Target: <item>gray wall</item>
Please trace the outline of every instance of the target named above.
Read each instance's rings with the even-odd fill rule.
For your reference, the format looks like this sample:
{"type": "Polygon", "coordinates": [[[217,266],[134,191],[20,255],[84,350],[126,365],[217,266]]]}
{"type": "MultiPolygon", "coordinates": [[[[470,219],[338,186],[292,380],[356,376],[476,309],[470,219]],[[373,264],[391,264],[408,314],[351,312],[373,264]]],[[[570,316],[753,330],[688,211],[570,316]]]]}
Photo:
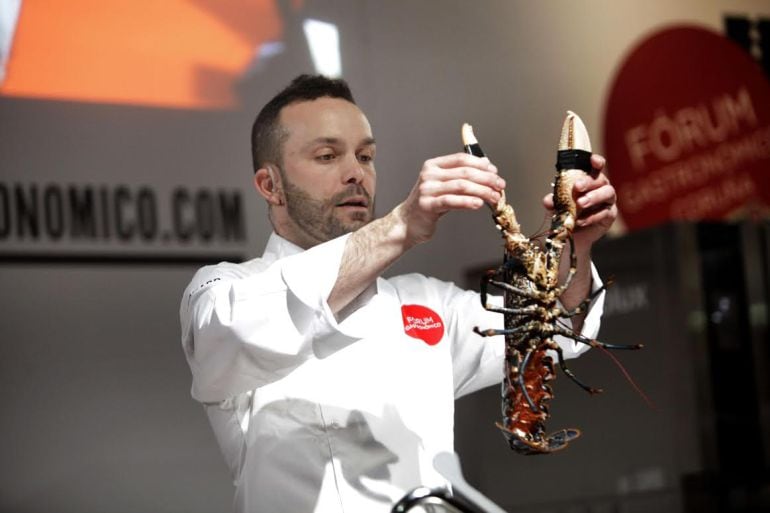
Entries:
{"type": "MultiPolygon", "coordinates": [[[[179,343],[177,314],[180,295],[196,265],[33,263],[21,261],[0,264],[0,397],[3,411],[0,423],[0,510],[15,512],[207,512],[229,511],[231,484],[201,408],[189,398],[189,375],[179,343]]],[[[378,211],[384,214],[406,196],[424,159],[460,149],[459,126],[470,121],[486,150],[509,181],[508,196],[528,232],[537,230],[543,219],[540,203],[548,188],[555,147],[566,108],[580,113],[594,137],[594,151],[602,151],[599,135],[606,91],[617,63],[633,44],[652,30],[676,22],[696,23],[721,30],[721,17],[728,11],[770,15],[767,1],[592,1],[374,1],[308,2],[308,15],[336,23],[341,30],[344,73],[372,124],[378,141],[378,211]]],[[[193,242],[180,250],[210,254],[258,254],[270,232],[264,208],[252,192],[248,134],[257,107],[304,67],[302,49],[294,48],[239,85],[242,106],[233,111],[195,111],[87,104],[0,97],[0,177],[4,183],[151,186],[162,202],[175,187],[241,190],[247,239],[218,245],[193,242]]],[[[590,453],[534,461],[511,457],[489,460],[474,452],[474,440],[493,438],[502,453],[507,451],[492,424],[497,411],[496,399],[480,395],[464,400],[458,423],[466,469],[480,487],[508,506],[582,496],[615,494],[620,488],[616,465],[582,472],[590,453]],[[547,482],[551,474],[567,476],[568,484],[547,482]]],[[[418,271],[462,283],[466,270],[498,259],[499,243],[487,211],[462,215],[450,214],[431,243],[415,249],[394,266],[391,272],[418,271]]],[[[597,401],[589,414],[605,418],[608,438],[587,446],[608,453],[619,443],[634,451],[634,433],[617,431],[614,414],[597,401]]],[[[664,468],[664,488],[675,482],[678,470],[699,468],[696,451],[690,449],[656,465],[664,468]]],[[[59,251],[54,242],[2,241],[0,251],[59,251]]],[[[74,251],[141,252],[148,248],[139,243],[65,248],[74,251]]],[[[654,381],[653,369],[641,367],[639,381],[654,381]]],[[[644,472],[644,465],[625,469],[630,480],[644,472]]],[[[631,402],[630,412],[644,405],[631,402]]],[[[153,251],[167,251],[161,242],[153,251]]]]}

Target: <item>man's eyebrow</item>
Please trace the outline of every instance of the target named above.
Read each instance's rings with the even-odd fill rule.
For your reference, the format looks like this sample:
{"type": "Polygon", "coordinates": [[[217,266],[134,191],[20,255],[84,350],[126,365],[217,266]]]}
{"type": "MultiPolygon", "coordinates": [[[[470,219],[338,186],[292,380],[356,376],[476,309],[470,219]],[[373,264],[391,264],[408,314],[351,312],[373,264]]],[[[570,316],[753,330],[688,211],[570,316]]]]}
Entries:
{"type": "Polygon", "coordinates": [[[310,150],[318,146],[328,145],[333,146],[337,146],[341,144],[341,139],[334,137],[326,137],[322,136],[311,140],[302,146],[302,150],[310,150]]]}
{"type": "MultiPolygon", "coordinates": [[[[321,145],[339,145],[343,144],[342,139],[337,137],[327,137],[323,136],[312,140],[305,145],[305,148],[310,148],[320,144],[321,145]]],[[[362,139],[358,146],[370,146],[376,144],[376,140],[372,137],[367,137],[362,139]]]]}
{"type": "Polygon", "coordinates": [[[336,137],[323,137],[323,136],[315,139],[310,142],[310,144],[339,144],[341,141],[341,139],[336,137]]]}

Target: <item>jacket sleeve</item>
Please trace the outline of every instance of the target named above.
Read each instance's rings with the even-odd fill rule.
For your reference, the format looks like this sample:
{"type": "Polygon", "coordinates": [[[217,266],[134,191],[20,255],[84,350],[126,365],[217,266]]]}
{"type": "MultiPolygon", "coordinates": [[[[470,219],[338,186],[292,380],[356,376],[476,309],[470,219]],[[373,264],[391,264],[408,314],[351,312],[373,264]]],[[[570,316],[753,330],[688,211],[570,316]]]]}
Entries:
{"type": "MultiPolygon", "coordinates": [[[[448,323],[451,328],[455,393],[456,398],[501,382],[503,377],[504,336],[482,337],[472,331],[477,325],[480,329],[503,328],[503,314],[486,311],[481,304],[478,293],[460,290],[452,284],[445,294],[447,303],[446,311],[450,313],[448,323]]],[[[591,304],[583,324],[581,335],[594,339],[598,333],[603,306],[604,296],[603,291],[591,304]]],[[[556,336],[554,340],[559,344],[565,358],[576,358],[590,347],[562,336],[556,336]]],[[[602,283],[592,264],[592,291],[598,290],[602,283]]],[[[502,305],[502,296],[493,296],[488,300],[495,305],[502,305]]]]}
{"type": "Polygon", "coordinates": [[[336,281],[347,235],[279,260],[262,271],[250,274],[235,270],[237,266],[223,264],[203,268],[196,274],[184,293],[180,309],[182,344],[193,375],[192,396],[202,402],[217,402],[282,378],[313,355],[315,343],[341,329],[327,305],[327,299],[336,281]]]}

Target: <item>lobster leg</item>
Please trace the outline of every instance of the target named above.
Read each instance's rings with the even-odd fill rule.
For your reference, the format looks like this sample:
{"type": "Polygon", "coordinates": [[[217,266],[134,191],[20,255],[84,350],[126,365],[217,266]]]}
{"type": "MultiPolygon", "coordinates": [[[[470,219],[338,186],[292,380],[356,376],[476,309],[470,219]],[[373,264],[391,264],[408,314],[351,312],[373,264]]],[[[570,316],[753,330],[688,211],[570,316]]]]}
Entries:
{"type": "Polygon", "coordinates": [[[518,288],[512,285],[505,282],[490,279],[488,283],[506,291],[511,292],[519,296],[529,299],[537,300],[541,300],[547,298],[547,294],[537,291],[533,290],[529,290],[518,288]]]}
{"type": "MultiPolygon", "coordinates": [[[[570,233],[568,236],[570,251],[570,267],[566,278],[563,284],[559,286],[554,290],[553,295],[559,298],[570,285],[573,278],[577,270],[577,258],[573,250],[574,246],[574,239],[570,233]]],[[[547,248],[553,242],[547,239],[546,244],[547,248]]],[[[556,264],[557,268],[558,264],[556,264]]]]}
{"type": "Polygon", "coordinates": [[[521,308],[512,308],[495,306],[488,303],[488,285],[490,284],[498,286],[508,286],[508,284],[491,279],[498,273],[495,271],[488,271],[482,278],[480,285],[480,298],[482,306],[489,311],[500,313],[507,313],[517,315],[527,315],[537,313],[537,305],[532,305],[521,308]]]}
{"type": "Polygon", "coordinates": [[[548,348],[554,350],[557,354],[559,365],[561,369],[570,379],[587,392],[591,394],[597,394],[602,392],[602,390],[588,386],[579,380],[567,366],[563,356],[563,352],[561,348],[558,344],[551,340],[548,344],[548,348]]]}
{"type": "Polygon", "coordinates": [[[527,391],[524,379],[525,371],[533,353],[535,349],[530,349],[525,355],[518,373],[517,379],[517,383],[522,393],[526,400],[529,405],[532,412],[538,412],[539,410],[538,405],[537,407],[527,391]]]}
{"type": "Polygon", "coordinates": [[[559,311],[559,316],[567,318],[572,317],[585,311],[586,311],[591,302],[601,293],[606,290],[612,283],[609,279],[608,282],[604,284],[585,299],[581,302],[578,306],[571,310],[561,309],[559,311]]]}
{"type": "Polygon", "coordinates": [[[482,330],[477,327],[473,328],[474,333],[483,337],[490,337],[500,335],[507,335],[521,332],[523,327],[521,327],[510,329],[490,329],[482,330]]]}
{"type": "Polygon", "coordinates": [[[567,328],[556,326],[553,330],[553,334],[559,334],[576,341],[593,347],[601,347],[606,349],[619,350],[635,350],[643,348],[644,344],[610,344],[587,338],[575,333],[567,328]]]}
{"type": "Polygon", "coordinates": [[[537,305],[533,305],[521,308],[516,308],[498,307],[491,305],[487,304],[483,304],[484,308],[489,311],[499,313],[506,313],[525,316],[535,314],[541,309],[537,305]]]}
{"type": "MultiPolygon", "coordinates": [[[[509,335],[524,332],[531,332],[542,329],[544,327],[542,322],[536,321],[531,321],[526,324],[514,328],[500,329],[492,329],[482,330],[477,327],[473,328],[474,333],[484,337],[489,337],[499,335],[509,335]]],[[[550,329],[550,327],[546,329],[550,329]]]]}

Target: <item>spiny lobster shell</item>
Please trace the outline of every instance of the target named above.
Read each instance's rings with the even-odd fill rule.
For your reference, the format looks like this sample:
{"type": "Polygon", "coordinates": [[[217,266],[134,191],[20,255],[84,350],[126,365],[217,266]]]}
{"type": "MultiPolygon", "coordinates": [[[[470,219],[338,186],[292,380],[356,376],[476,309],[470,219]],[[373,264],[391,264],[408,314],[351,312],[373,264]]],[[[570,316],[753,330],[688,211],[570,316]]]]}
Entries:
{"type": "MultiPolygon", "coordinates": [[[[561,449],[580,434],[579,430],[570,428],[546,435],[545,424],[549,416],[549,404],[553,396],[550,382],[556,378],[552,354],[556,355],[563,370],[571,375],[564,364],[560,348],[552,338],[557,334],[580,337],[558,324],[558,320],[578,313],[564,310],[558,303],[558,298],[567,287],[576,269],[575,255],[570,251],[570,269],[565,284],[559,284],[559,264],[565,244],[570,243],[576,220],[576,208],[573,196],[574,181],[582,174],[591,170],[590,160],[591,148],[587,132],[580,118],[572,112],[567,113],[559,143],[556,176],[554,180],[554,212],[550,229],[542,247],[522,234],[513,209],[506,201],[504,193],[494,209],[494,220],[503,237],[505,250],[504,263],[497,270],[489,272],[482,281],[482,302],[486,309],[504,314],[504,329],[474,330],[482,336],[505,335],[504,379],[502,386],[502,422],[497,424],[512,449],[523,454],[543,454],[561,449]],[[487,304],[487,291],[490,286],[502,289],[504,296],[503,308],[487,304]]],[[[464,125],[462,134],[467,152],[484,157],[469,125],[464,125]]]]}

